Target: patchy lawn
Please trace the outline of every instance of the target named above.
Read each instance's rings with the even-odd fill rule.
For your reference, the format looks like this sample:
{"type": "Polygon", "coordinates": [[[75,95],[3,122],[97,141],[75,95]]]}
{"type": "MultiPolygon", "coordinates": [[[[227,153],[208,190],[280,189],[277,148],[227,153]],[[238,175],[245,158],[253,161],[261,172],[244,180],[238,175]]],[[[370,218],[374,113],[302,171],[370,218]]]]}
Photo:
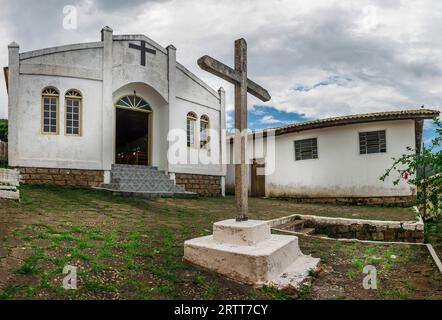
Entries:
{"type": "MultiPolygon", "coordinates": [[[[86,189],[21,186],[22,202],[0,201],[0,299],[236,299],[284,299],[288,297],[271,289],[254,289],[234,283],[216,275],[199,269],[182,261],[183,243],[186,239],[209,234],[213,222],[232,217],[234,210],[234,198],[168,199],[145,200],[115,197],[107,193],[86,189]],[[68,291],[62,289],[63,267],[68,264],[78,267],[78,290],[68,291]]],[[[323,259],[325,272],[320,273],[311,286],[304,289],[299,298],[304,299],[402,299],[413,298],[442,299],[442,279],[424,246],[365,244],[354,242],[343,242],[300,237],[300,244],[303,252],[323,259]],[[362,289],[362,269],[367,263],[378,267],[379,291],[369,291],[362,289]]],[[[408,214],[407,211],[386,208],[346,207],[303,205],[282,201],[259,199],[250,199],[250,210],[254,219],[269,219],[295,213],[310,214],[319,210],[323,213],[367,216],[372,213],[382,216],[388,215],[397,217],[408,214]]]]}
{"type": "MultiPolygon", "coordinates": [[[[412,208],[394,207],[356,206],[321,204],[305,204],[293,202],[289,200],[283,200],[259,198],[249,198],[249,210],[251,218],[260,217],[280,217],[295,214],[313,215],[357,219],[384,220],[403,221],[416,219],[416,214],[412,208]]],[[[226,199],[218,198],[214,198],[200,199],[196,201],[188,200],[177,200],[177,203],[184,205],[191,204],[195,209],[202,210],[208,208],[212,211],[217,211],[228,210],[234,213],[235,207],[234,196],[227,196],[226,199]]]]}

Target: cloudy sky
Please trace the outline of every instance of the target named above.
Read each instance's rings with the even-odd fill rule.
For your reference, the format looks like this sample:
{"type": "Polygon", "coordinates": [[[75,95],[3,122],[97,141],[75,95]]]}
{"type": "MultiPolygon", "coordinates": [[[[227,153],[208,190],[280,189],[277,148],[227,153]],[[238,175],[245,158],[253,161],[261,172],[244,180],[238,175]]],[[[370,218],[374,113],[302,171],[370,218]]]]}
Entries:
{"type": "MultiPolygon", "coordinates": [[[[64,44],[99,40],[101,27],[108,25],[118,34],[142,33],[164,46],[173,44],[178,48],[177,55],[179,61],[214,88],[224,85],[228,96],[228,120],[231,125],[233,104],[233,92],[230,85],[199,69],[195,61],[205,53],[229,64],[233,65],[233,40],[243,36],[248,42],[249,77],[269,89],[273,99],[264,105],[250,96],[250,127],[257,128],[282,125],[289,122],[346,114],[416,108],[424,105],[428,108],[440,109],[442,93],[442,1],[401,1],[385,0],[331,1],[207,0],[168,1],[128,0],[81,0],[77,1],[43,0],[1,0],[0,24],[0,65],[7,66],[7,45],[12,41],[19,42],[21,51],[25,51],[64,44]],[[63,7],[67,5],[74,5],[78,11],[78,29],[66,31],[63,26],[63,7]]],[[[0,118],[7,117],[7,100],[3,78],[0,90],[0,118]]],[[[427,139],[431,138],[431,125],[426,125],[427,139]]]]}

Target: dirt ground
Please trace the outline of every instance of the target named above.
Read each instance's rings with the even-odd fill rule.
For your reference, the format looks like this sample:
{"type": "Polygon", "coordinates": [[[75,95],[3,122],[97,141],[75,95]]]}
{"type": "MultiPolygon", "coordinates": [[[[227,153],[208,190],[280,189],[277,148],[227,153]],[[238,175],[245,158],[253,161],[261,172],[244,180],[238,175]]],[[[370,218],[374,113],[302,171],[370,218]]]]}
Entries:
{"type": "MultiPolygon", "coordinates": [[[[235,299],[289,299],[294,297],[269,288],[253,289],[230,281],[182,261],[183,242],[187,239],[210,234],[213,222],[233,217],[234,213],[234,198],[165,199],[145,200],[116,197],[107,193],[86,189],[22,186],[22,202],[0,201],[0,299],[235,299]],[[78,290],[67,291],[62,288],[63,268],[67,265],[76,266],[78,271],[78,290]]],[[[322,271],[312,276],[312,285],[304,287],[298,294],[297,299],[442,299],[442,279],[424,246],[367,244],[301,237],[299,242],[303,252],[321,258],[323,263],[322,271]],[[378,290],[366,290],[362,288],[363,268],[367,263],[377,267],[378,290]]],[[[379,217],[406,217],[409,211],[366,207],[343,207],[303,205],[282,201],[262,199],[250,199],[250,210],[255,219],[269,219],[296,213],[312,214],[319,211],[333,215],[339,212],[360,218],[375,215],[379,217]]]]}

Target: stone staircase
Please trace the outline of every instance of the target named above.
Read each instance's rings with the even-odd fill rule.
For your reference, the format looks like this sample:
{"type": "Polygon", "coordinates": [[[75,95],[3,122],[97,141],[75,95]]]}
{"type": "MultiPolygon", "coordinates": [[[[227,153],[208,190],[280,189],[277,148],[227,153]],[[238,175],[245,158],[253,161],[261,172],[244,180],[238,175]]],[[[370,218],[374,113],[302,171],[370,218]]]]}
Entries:
{"type": "Polygon", "coordinates": [[[164,171],[159,171],[157,167],[147,166],[113,164],[111,172],[111,179],[109,184],[103,184],[99,189],[111,191],[117,193],[128,195],[137,195],[147,197],[178,197],[195,196],[196,194],[191,192],[187,192],[183,186],[177,185],[175,183],[164,171]]]}

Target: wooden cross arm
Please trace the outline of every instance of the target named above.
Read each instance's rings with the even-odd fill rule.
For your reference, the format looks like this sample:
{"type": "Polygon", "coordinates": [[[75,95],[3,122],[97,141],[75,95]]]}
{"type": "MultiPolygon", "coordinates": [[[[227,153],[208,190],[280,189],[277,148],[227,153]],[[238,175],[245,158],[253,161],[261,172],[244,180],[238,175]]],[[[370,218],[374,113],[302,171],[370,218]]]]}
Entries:
{"type": "MultiPolygon", "coordinates": [[[[219,77],[231,83],[236,84],[241,83],[241,76],[239,72],[233,69],[213,58],[206,55],[198,59],[197,63],[202,69],[219,77]]],[[[261,100],[265,102],[270,101],[271,97],[267,90],[263,88],[259,85],[247,78],[247,91],[254,96],[261,100]]]]}

